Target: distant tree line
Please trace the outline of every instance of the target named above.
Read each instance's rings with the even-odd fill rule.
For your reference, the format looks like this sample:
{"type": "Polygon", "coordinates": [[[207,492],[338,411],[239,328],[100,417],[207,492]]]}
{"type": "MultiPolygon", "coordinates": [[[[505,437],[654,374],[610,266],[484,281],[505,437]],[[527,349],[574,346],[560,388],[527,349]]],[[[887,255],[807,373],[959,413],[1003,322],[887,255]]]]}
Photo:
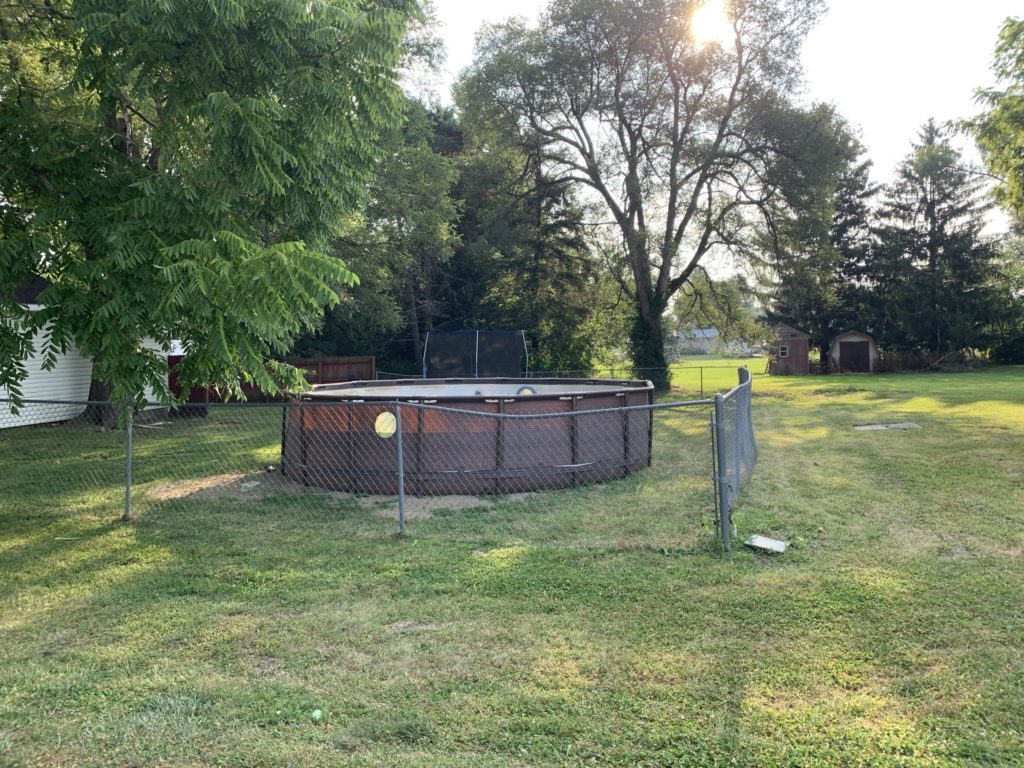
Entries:
{"type": "Polygon", "coordinates": [[[625,336],[627,320],[621,291],[603,267],[586,231],[584,209],[568,183],[550,176],[536,151],[501,141],[446,108],[432,108],[411,97],[406,100],[404,125],[385,138],[386,149],[363,212],[350,218],[334,243],[334,251],[361,278],[340,303],[327,311],[322,328],[299,339],[293,349],[298,354],[377,354],[380,369],[416,373],[427,332],[494,328],[527,329],[532,368],[540,370],[585,370],[614,352],[614,344],[625,336]]]}
{"type": "Polygon", "coordinates": [[[835,188],[828,227],[815,234],[804,211],[772,241],[761,264],[767,268],[763,287],[770,303],[770,318],[787,321],[808,333],[826,361],[828,344],[838,333],[855,328],[872,334],[884,350],[933,363],[989,352],[998,361],[1015,357],[1011,351],[1024,330],[1024,301],[1019,238],[994,238],[985,234],[986,216],[993,204],[987,193],[987,175],[966,163],[934,121],[923,126],[910,154],[902,161],[890,186],[876,186],[869,179],[870,164],[859,154],[852,155],[835,188]]]}
{"type": "MultiPolygon", "coordinates": [[[[785,320],[809,332],[824,361],[832,338],[848,329],[870,332],[888,353],[931,363],[978,354],[1007,362],[1023,355],[1021,240],[986,236],[990,175],[964,162],[943,127],[927,123],[890,185],[874,185],[863,149],[844,120],[828,106],[797,107],[785,94],[799,76],[793,54],[821,5],[771,0],[734,7],[735,40],[729,45],[701,45],[688,34],[688,3],[658,0],[637,3],[554,0],[535,29],[514,20],[484,31],[474,64],[458,84],[455,109],[438,109],[408,98],[405,125],[389,135],[368,206],[349,221],[334,249],[363,281],[327,314],[322,329],[299,340],[295,350],[304,354],[376,352],[385,368],[415,371],[426,332],[508,326],[528,330],[536,369],[586,369],[612,356],[628,356],[636,366],[666,367],[665,337],[703,326],[719,329],[722,340],[755,343],[766,335],[755,319],[785,320]],[[713,252],[730,254],[743,273],[713,280],[704,262],[713,252]]],[[[1011,208],[1022,199],[1012,139],[1020,130],[1006,101],[1020,98],[1020,22],[1006,22],[997,59],[1008,89],[981,93],[991,111],[970,125],[1000,180],[1000,201],[1011,208]]]]}
{"type": "Polygon", "coordinates": [[[93,397],[139,401],[146,386],[166,395],[166,361],[149,344],[186,347],[180,379],[238,394],[248,382],[266,391],[303,385],[300,373],[278,362],[285,354],[376,354],[383,370],[415,372],[427,332],[491,327],[527,329],[534,369],[572,370],[623,357],[667,385],[666,335],[689,324],[716,325],[724,336],[750,337],[756,307],[805,329],[820,348],[837,332],[855,327],[873,334],[886,349],[938,360],[967,353],[1024,361],[1024,151],[1024,21],[1007,20],[995,53],[998,87],[978,93],[986,111],[959,127],[977,138],[989,176],[963,163],[941,127],[928,123],[890,186],[875,187],[854,134],[832,106],[798,102],[800,45],[824,7],[824,0],[751,0],[729,3],[730,41],[701,40],[693,26],[694,0],[552,0],[535,27],[513,20],[483,30],[473,64],[457,83],[454,108],[438,107],[401,91],[402,77],[439,60],[429,3],[415,0],[328,0],[311,6],[239,0],[222,8],[175,0],[154,4],[117,0],[58,0],[0,7],[0,393],[17,398],[32,353],[51,363],[73,343],[94,362],[93,397]],[[987,186],[994,179],[997,202],[1010,212],[1017,235],[997,240],[986,236],[987,186]],[[42,277],[39,311],[17,304],[14,286],[42,277]],[[749,276],[714,277],[712,257],[729,259],[749,276]]]}

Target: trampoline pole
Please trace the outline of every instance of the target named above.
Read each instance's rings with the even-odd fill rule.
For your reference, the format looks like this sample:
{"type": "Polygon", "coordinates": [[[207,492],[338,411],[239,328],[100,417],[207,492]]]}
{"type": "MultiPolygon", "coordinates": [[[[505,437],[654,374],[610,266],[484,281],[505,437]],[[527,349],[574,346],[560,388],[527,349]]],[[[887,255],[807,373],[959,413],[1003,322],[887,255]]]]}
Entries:
{"type": "Polygon", "coordinates": [[[427,351],[429,344],[430,331],[428,331],[424,339],[421,364],[422,378],[427,379],[427,351]]]}

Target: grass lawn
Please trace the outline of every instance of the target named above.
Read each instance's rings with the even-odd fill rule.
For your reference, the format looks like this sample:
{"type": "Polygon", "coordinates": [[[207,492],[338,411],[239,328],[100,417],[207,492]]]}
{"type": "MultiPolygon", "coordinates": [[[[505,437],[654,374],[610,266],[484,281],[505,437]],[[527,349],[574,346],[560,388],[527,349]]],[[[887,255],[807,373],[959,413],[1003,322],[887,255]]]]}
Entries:
{"type": "Polygon", "coordinates": [[[705,396],[716,391],[726,391],[737,384],[736,368],[743,366],[749,369],[756,379],[766,374],[768,362],[767,357],[745,358],[730,358],[713,355],[686,355],[683,360],[670,366],[673,389],[681,395],[698,397],[703,389],[705,396]]]}
{"type": "MultiPolygon", "coordinates": [[[[685,355],[683,360],[670,365],[673,389],[677,392],[698,397],[702,385],[706,393],[728,390],[737,384],[736,369],[742,366],[748,368],[755,377],[767,374],[768,357],[753,357],[737,358],[708,354],[685,355]]],[[[616,377],[635,376],[644,377],[649,375],[642,369],[634,370],[624,364],[620,367],[598,367],[595,371],[595,375],[616,377]]]]}
{"type": "MultiPolygon", "coordinates": [[[[658,425],[654,467],[591,496],[563,494],[497,511],[461,510],[413,522],[406,538],[394,536],[394,522],[356,504],[337,503],[312,514],[306,499],[270,495],[253,504],[226,498],[145,501],[147,492],[198,471],[178,451],[190,423],[137,434],[140,516],[133,524],[116,523],[119,434],[51,427],[0,431],[0,765],[357,766],[643,765],[648,766],[1024,766],[1024,367],[972,373],[825,377],[755,378],[755,421],[762,456],[734,517],[741,533],[766,532],[794,542],[786,555],[771,559],[740,550],[724,557],[709,543],[704,420],[681,417],[658,425]],[[74,437],[77,451],[88,453],[89,493],[52,455],[54,444],[74,437]],[[913,420],[920,430],[860,432],[851,424],[913,420]]],[[[209,422],[189,447],[207,472],[253,471],[274,460],[279,426],[269,409],[264,420],[209,422]]]]}

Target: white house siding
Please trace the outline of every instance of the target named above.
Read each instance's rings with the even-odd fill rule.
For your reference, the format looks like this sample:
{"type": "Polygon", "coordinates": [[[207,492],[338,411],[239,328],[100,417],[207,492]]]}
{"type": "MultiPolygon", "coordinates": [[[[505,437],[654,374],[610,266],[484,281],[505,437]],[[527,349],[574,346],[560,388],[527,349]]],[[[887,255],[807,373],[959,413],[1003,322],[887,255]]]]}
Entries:
{"type": "MultiPolygon", "coordinates": [[[[26,400],[44,400],[81,401],[87,400],[91,381],[92,361],[82,356],[77,348],[72,345],[63,355],[58,353],[55,366],[50,370],[43,370],[44,357],[42,353],[48,335],[44,330],[34,338],[33,343],[36,353],[26,360],[27,376],[21,385],[22,397],[26,400]]],[[[0,406],[0,428],[22,426],[68,420],[81,415],[85,409],[84,405],[28,404],[21,407],[17,415],[11,414],[7,403],[0,406]]],[[[29,309],[37,309],[32,304],[29,309]]]]}
{"type": "MultiPolygon", "coordinates": [[[[92,375],[92,361],[82,356],[77,348],[72,343],[65,354],[58,354],[55,367],[50,370],[43,370],[43,351],[47,336],[45,331],[34,337],[33,344],[36,353],[26,360],[27,375],[21,386],[23,400],[75,401],[84,403],[88,398],[92,375]]],[[[0,404],[0,429],[5,428],[63,421],[75,418],[83,413],[86,405],[36,404],[28,403],[22,406],[17,415],[11,413],[7,404],[0,404]]],[[[164,352],[154,341],[145,341],[144,346],[159,352],[165,359],[168,354],[175,354],[180,345],[176,344],[170,353],[164,352]]],[[[147,410],[159,409],[165,407],[155,402],[157,398],[151,387],[147,387],[144,392],[147,400],[154,403],[147,410]]],[[[31,310],[39,309],[38,305],[26,305],[31,310]]],[[[0,400],[4,393],[0,392],[0,400]]]]}
{"type": "MultiPolygon", "coordinates": [[[[169,355],[180,355],[184,353],[183,348],[180,342],[175,341],[171,343],[171,347],[169,351],[164,351],[156,341],[149,339],[142,341],[142,346],[147,349],[155,351],[166,360],[169,355]]],[[[145,399],[149,402],[155,404],[148,406],[147,410],[164,409],[166,407],[158,403],[158,397],[151,387],[147,386],[144,390],[145,399]]]]}

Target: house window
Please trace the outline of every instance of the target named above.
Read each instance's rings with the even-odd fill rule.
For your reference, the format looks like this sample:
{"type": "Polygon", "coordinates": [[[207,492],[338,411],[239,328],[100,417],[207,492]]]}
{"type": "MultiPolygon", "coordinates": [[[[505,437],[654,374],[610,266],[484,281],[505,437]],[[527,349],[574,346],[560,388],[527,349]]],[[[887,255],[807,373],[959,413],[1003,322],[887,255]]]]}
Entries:
{"type": "Polygon", "coordinates": [[[779,358],[787,358],[789,353],[789,349],[788,345],[780,345],[779,350],[779,358]]]}

